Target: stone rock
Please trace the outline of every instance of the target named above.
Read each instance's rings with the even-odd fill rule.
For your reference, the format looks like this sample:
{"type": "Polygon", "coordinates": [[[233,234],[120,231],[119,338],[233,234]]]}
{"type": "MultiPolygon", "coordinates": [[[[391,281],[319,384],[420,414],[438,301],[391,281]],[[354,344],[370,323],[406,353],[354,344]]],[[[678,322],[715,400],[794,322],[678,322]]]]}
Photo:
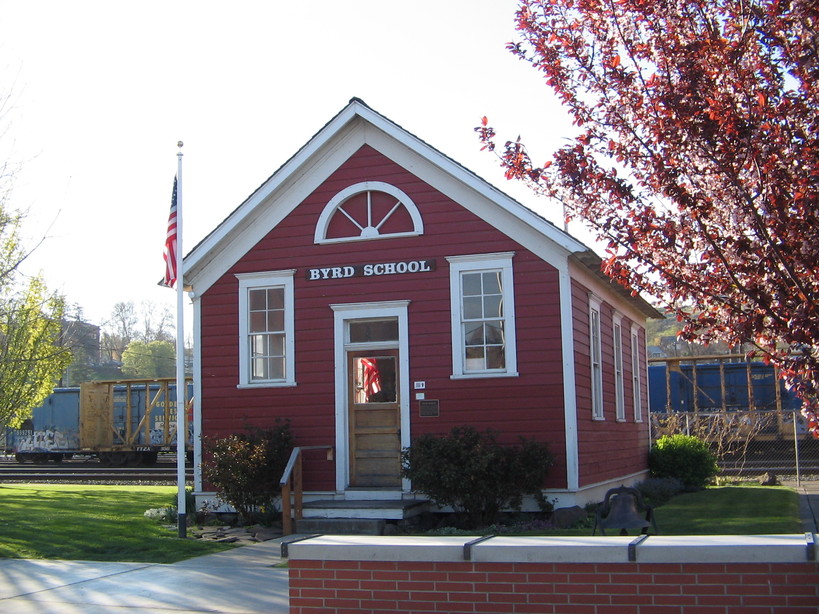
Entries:
{"type": "Polygon", "coordinates": [[[282,536],[282,531],[279,529],[261,526],[254,526],[251,531],[248,531],[254,540],[259,542],[266,541],[282,536]]]}
{"type": "Polygon", "coordinates": [[[572,506],[574,507],[560,508],[556,509],[552,512],[551,521],[555,528],[564,529],[570,528],[580,522],[587,519],[588,515],[584,509],[578,506],[572,506]]]}
{"type": "Polygon", "coordinates": [[[226,537],[218,538],[214,540],[217,543],[234,543],[240,540],[239,539],[239,538],[235,536],[229,536],[231,537],[226,537]]]}
{"type": "Polygon", "coordinates": [[[779,481],[776,475],[769,472],[767,472],[759,476],[758,481],[760,485],[765,486],[771,486],[778,485],[779,481]]]}
{"type": "Polygon", "coordinates": [[[280,537],[282,533],[280,528],[274,527],[267,527],[259,525],[255,525],[248,527],[237,527],[221,526],[199,527],[192,532],[195,538],[210,541],[216,541],[222,543],[238,543],[242,545],[256,543],[280,537]]]}

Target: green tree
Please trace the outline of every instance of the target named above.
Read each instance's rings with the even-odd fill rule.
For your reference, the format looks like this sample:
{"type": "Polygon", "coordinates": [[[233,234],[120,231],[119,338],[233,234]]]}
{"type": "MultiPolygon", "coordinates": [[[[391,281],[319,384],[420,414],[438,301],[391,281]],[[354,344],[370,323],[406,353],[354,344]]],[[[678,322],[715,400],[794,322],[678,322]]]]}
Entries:
{"type": "Polygon", "coordinates": [[[122,359],[122,373],[129,378],[140,379],[174,377],[175,372],[175,349],[174,344],[168,341],[153,341],[148,343],[141,341],[132,341],[124,351],[122,359]]]}
{"type": "Polygon", "coordinates": [[[71,359],[71,353],[60,345],[61,319],[65,301],[60,295],[49,292],[40,276],[32,278],[25,284],[20,281],[19,266],[26,256],[19,241],[20,215],[10,215],[0,202],[0,424],[16,428],[31,415],[32,408],[39,406],[51,391],[71,359]]]}

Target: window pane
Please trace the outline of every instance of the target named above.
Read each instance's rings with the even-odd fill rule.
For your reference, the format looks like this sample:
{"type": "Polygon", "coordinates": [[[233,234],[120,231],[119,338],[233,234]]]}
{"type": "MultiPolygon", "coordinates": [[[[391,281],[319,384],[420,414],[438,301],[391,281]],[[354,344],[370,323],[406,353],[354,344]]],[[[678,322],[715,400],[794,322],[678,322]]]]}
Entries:
{"type": "Polygon", "coordinates": [[[502,296],[498,295],[484,297],[484,317],[489,318],[497,318],[503,316],[502,309],[502,296]]]}
{"type": "Polygon", "coordinates": [[[253,333],[262,332],[266,332],[266,321],[265,312],[261,311],[259,312],[252,312],[250,315],[250,332],[253,333]]]}
{"type": "Polygon", "coordinates": [[[483,273],[482,277],[483,283],[483,294],[501,294],[501,278],[500,280],[501,271],[494,272],[483,273]]]}
{"type": "Polygon", "coordinates": [[[252,367],[252,371],[251,375],[252,379],[257,380],[264,380],[269,379],[267,375],[267,360],[263,358],[256,358],[251,361],[252,367]]]}
{"type": "Polygon", "coordinates": [[[393,403],[397,401],[396,378],[396,359],[391,356],[373,356],[371,357],[355,357],[353,364],[355,383],[355,397],[354,402],[358,404],[369,403],[393,403]]]}
{"type": "Polygon", "coordinates": [[[487,369],[505,369],[505,350],[503,346],[490,346],[486,348],[486,355],[487,369]]]}
{"type": "Polygon", "coordinates": [[[272,358],[267,361],[269,366],[268,371],[268,379],[284,379],[285,375],[285,369],[284,356],[279,358],[272,358]]]}
{"type": "Polygon", "coordinates": [[[484,328],[482,323],[468,323],[464,325],[464,337],[466,346],[484,345],[484,328]]]}
{"type": "Polygon", "coordinates": [[[481,294],[481,275],[478,273],[474,273],[470,274],[462,274],[463,294],[465,296],[475,296],[481,294]]]}
{"type": "Polygon", "coordinates": [[[266,348],[265,335],[258,334],[250,337],[250,346],[251,356],[262,356],[266,355],[266,348]]]}
{"type": "Polygon", "coordinates": [[[349,322],[349,335],[351,343],[355,343],[379,341],[394,341],[398,340],[398,321],[396,317],[388,320],[356,321],[349,322]]]}
{"type": "Polygon", "coordinates": [[[503,326],[503,321],[492,321],[485,324],[485,335],[487,344],[500,344],[504,343],[503,326]]]}
{"type": "Polygon", "coordinates": [[[267,290],[267,309],[284,309],[284,292],[283,288],[271,288],[267,290]]]}
{"type": "Polygon", "coordinates": [[[285,354],[285,336],[282,334],[278,334],[274,335],[270,335],[269,340],[268,355],[278,357],[283,357],[285,354]]]}
{"type": "Polygon", "coordinates": [[[476,347],[467,347],[465,353],[465,371],[481,371],[485,370],[484,349],[481,345],[476,347]]]}
{"type": "Polygon", "coordinates": [[[249,307],[250,311],[258,311],[266,309],[266,291],[263,289],[254,290],[249,290],[249,307]]]}
{"type": "Polygon", "coordinates": [[[284,331],[284,310],[277,310],[275,311],[268,312],[268,316],[267,331],[272,332],[284,331]]]}
{"type": "Polygon", "coordinates": [[[481,297],[478,296],[474,297],[465,297],[463,300],[463,319],[468,320],[479,319],[483,317],[482,308],[482,301],[481,297]]]}

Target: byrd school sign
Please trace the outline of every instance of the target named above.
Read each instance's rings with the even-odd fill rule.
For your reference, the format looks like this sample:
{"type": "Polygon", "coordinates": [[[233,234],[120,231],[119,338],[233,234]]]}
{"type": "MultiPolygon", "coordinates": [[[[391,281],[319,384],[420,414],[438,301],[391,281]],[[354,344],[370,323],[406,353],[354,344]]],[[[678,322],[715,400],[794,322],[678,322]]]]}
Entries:
{"type": "Polygon", "coordinates": [[[360,265],[349,265],[307,269],[306,276],[308,280],[340,279],[354,277],[365,277],[400,274],[421,273],[434,271],[436,262],[433,258],[428,260],[418,260],[384,263],[371,263],[360,265]]]}

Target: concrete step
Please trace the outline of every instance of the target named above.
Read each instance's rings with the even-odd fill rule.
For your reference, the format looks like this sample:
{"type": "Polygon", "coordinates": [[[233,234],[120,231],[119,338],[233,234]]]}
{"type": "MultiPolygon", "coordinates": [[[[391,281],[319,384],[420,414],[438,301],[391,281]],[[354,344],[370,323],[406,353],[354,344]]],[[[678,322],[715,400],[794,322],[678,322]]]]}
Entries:
{"type": "Polygon", "coordinates": [[[385,520],[381,519],[331,518],[304,518],[295,522],[295,531],[300,534],[361,535],[382,535],[384,531],[385,520]]]}
{"type": "Polygon", "coordinates": [[[428,509],[428,501],[404,500],[318,500],[304,503],[303,514],[304,519],[349,519],[372,520],[404,520],[422,513],[428,509]]]}

